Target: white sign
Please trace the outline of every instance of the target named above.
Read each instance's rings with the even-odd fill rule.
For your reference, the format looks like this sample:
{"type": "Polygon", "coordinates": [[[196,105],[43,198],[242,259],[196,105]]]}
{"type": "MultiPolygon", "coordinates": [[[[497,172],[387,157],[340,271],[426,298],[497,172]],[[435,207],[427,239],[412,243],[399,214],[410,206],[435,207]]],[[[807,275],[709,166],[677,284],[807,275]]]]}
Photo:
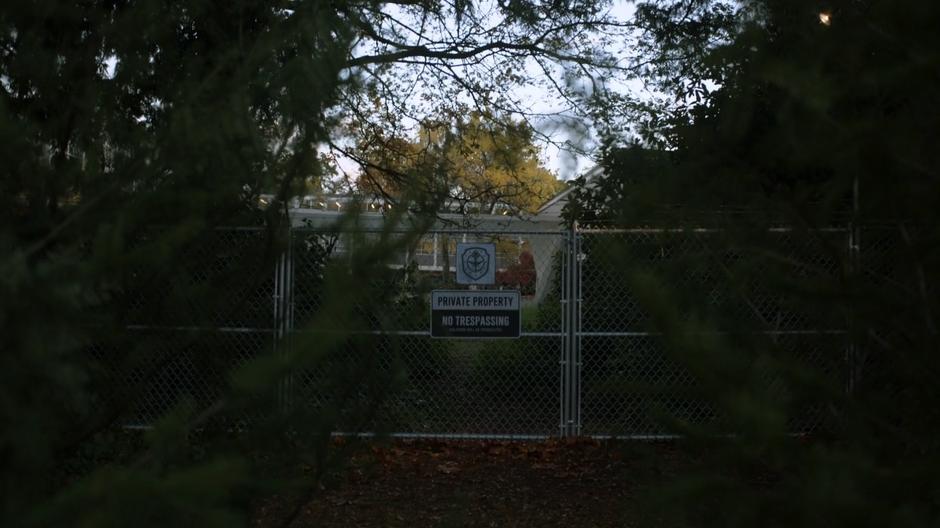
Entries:
{"type": "Polygon", "coordinates": [[[468,284],[491,285],[495,283],[496,259],[495,243],[457,243],[456,260],[457,267],[456,280],[457,284],[468,284]]]}
{"type": "Polygon", "coordinates": [[[516,338],[520,337],[521,321],[520,314],[521,296],[519,290],[492,290],[478,291],[456,290],[433,290],[431,297],[431,337],[496,338],[516,338]]]}

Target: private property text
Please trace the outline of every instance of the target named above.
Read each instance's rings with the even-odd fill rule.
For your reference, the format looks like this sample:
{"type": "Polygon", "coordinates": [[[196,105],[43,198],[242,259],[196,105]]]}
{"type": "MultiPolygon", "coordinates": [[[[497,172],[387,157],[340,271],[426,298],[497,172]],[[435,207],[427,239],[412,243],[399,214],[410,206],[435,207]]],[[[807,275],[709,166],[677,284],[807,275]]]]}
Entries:
{"type": "Polygon", "coordinates": [[[463,296],[455,295],[451,296],[443,295],[436,298],[435,307],[440,308],[464,307],[465,308],[488,308],[497,307],[509,309],[515,308],[516,297],[512,295],[486,296],[463,296]]]}

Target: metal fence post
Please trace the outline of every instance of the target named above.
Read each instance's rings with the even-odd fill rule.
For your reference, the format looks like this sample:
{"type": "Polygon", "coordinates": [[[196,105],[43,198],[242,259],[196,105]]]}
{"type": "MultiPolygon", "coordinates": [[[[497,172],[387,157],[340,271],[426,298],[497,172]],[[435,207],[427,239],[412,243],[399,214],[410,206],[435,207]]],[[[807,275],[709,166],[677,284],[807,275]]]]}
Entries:
{"type": "Polygon", "coordinates": [[[581,236],[578,230],[578,225],[575,220],[573,228],[574,240],[574,253],[573,258],[574,268],[573,273],[574,279],[573,284],[574,288],[573,295],[574,304],[572,308],[573,316],[573,323],[572,333],[573,337],[572,364],[573,377],[572,382],[572,391],[574,415],[572,422],[573,429],[572,436],[580,436],[582,423],[581,414],[582,386],[581,382],[582,366],[582,337],[581,333],[582,325],[582,280],[581,263],[584,256],[581,251],[581,236]]]}
{"type": "Polygon", "coordinates": [[[580,435],[581,421],[580,412],[581,408],[580,379],[581,362],[580,353],[580,245],[576,222],[566,234],[563,273],[562,319],[563,343],[560,365],[561,385],[561,413],[560,435],[564,437],[580,435]]]}
{"type": "MultiPolygon", "coordinates": [[[[857,175],[853,182],[853,210],[848,232],[848,251],[850,283],[854,287],[860,276],[861,270],[860,241],[861,235],[859,223],[859,181],[857,175]]],[[[854,305],[850,309],[849,316],[848,339],[846,355],[846,365],[848,372],[846,383],[846,392],[850,395],[854,392],[858,379],[860,366],[857,334],[858,328],[856,309],[854,305]]]]}
{"type": "MultiPolygon", "coordinates": [[[[277,260],[274,275],[273,309],[274,317],[272,326],[274,338],[274,353],[285,359],[289,354],[290,349],[291,331],[293,327],[293,258],[291,247],[292,229],[288,225],[287,232],[288,238],[286,248],[282,251],[277,260]]],[[[282,410],[286,410],[290,403],[290,390],[291,374],[287,375],[278,388],[279,402],[282,410]]]]}
{"type": "MultiPolygon", "coordinates": [[[[273,280],[272,303],[273,316],[271,324],[272,334],[272,353],[280,356],[282,344],[282,333],[281,322],[283,318],[281,311],[282,307],[281,298],[282,298],[283,260],[284,256],[282,254],[277,257],[274,268],[273,280]]],[[[283,404],[283,385],[278,388],[278,396],[279,404],[283,404]]]]}
{"type": "Polygon", "coordinates": [[[567,231],[563,236],[563,253],[561,261],[561,297],[560,301],[562,342],[561,352],[559,362],[559,436],[563,437],[567,436],[567,426],[569,414],[568,373],[568,360],[571,348],[569,327],[570,321],[569,313],[570,287],[570,277],[569,273],[571,249],[571,232],[567,231]]]}
{"type": "MultiPolygon", "coordinates": [[[[292,351],[294,322],[294,271],[293,236],[293,227],[288,223],[287,230],[287,243],[285,259],[286,263],[284,297],[283,301],[284,309],[284,321],[283,356],[289,357],[292,351]]],[[[293,371],[289,371],[284,380],[285,390],[284,402],[285,408],[291,405],[291,396],[293,392],[293,371]]]]}

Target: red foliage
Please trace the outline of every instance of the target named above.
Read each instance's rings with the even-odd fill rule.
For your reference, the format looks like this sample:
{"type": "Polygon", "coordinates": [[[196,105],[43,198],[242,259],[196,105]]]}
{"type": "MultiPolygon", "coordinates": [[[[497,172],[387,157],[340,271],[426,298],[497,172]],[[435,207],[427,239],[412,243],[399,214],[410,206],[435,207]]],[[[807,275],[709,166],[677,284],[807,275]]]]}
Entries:
{"type": "Polygon", "coordinates": [[[504,270],[498,270],[496,273],[496,283],[500,286],[513,289],[519,289],[523,295],[532,295],[535,293],[536,279],[535,263],[533,255],[527,251],[522,251],[519,256],[518,262],[508,267],[504,270]]]}

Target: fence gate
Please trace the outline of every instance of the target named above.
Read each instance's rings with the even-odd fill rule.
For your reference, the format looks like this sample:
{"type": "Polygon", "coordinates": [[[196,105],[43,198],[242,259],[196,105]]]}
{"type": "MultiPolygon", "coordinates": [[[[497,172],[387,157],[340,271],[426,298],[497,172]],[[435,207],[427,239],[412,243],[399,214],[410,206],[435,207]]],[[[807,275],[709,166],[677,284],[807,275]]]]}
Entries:
{"type": "MultiPolygon", "coordinates": [[[[396,292],[392,300],[382,308],[382,326],[376,326],[373,343],[382,359],[370,366],[380,370],[404,367],[407,377],[376,418],[375,428],[401,436],[461,438],[541,438],[559,435],[559,423],[566,432],[570,424],[559,416],[567,412],[562,394],[570,399],[569,388],[559,380],[560,359],[569,344],[566,332],[571,323],[561,313],[569,292],[560,285],[568,267],[565,255],[570,239],[565,232],[485,231],[436,230],[428,232],[394,259],[372,287],[396,292]],[[456,244],[464,242],[493,243],[496,248],[496,284],[478,289],[518,289],[521,293],[521,336],[517,339],[443,339],[431,337],[428,299],[431,289],[465,289],[454,284],[456,244]]],[[[378,232],[337,233],[302,229],[293,230],[290,248],[289,306],[280,311],[288,316],[287,330],[290,347],[316,347],[316,340],[306,338],[308,321],[321,311],[322,271],[326,262],[356,251],[356,244],[367,244],[378,232]]],[[[331,397],[322,390],[326,381],[324,372],[308,372],[295,374],[288,395],[292,402],[323,402],[331,397]]],[[[367,351],[350,349],[350,362],[364,361],[367,351]]]]}
{"type": "MultiPolygon", "coordinates": [[[[728,244],[720,231],[653,229],[549,231],[432,230],[401,251],[370,286],[395,293],[375,312],[376,326],[358,331],[370,337],[366,346],[348,346],[326,367],[296,372],[280,391],[284,406],[318,406],[336,399],[337,393],[357,383],[353,366],[389,374],[406,372],[380,411],[365,424],[343,418],[341,428],[357,432],[369,427],[403,436],[463,438],[537,438],[578,435],[659,438],[667,433],[657,415],[696,424],[715,419],[715,411],[695,395],[696,379],[666,350],[665,337],[649,325],[651,316],[635,292],[637,272],[647,272],[667,282],[673,291],[694,293],[710,313],[731,315],[744,332],[766,336],[773,345],[833,376],[847,376],[846,359],[854,356],[843,326],[799,306],[759,279],[775,263],[746,255],[728,244]],[[522,295],[521,336],[517,339],[432,339],[428,300],[431,289],[466,288],[454,285],[456,245],[461,242],[493,243],[496,248],[496,284],[479,288],[518,289],[522,295]],[[742,286],[733,284],[733,268],[746,257],[761,269],[742,286]]],[[[207,405],[221,393],[228,368],[263,353],[316,354],[321,341],[309,321],[331,317],[322,301],[326,266],[381,235],[377,232],[329,232],[294,227],[286,253],[276,262],[274,274],[244,280],[245,259],[254,259],[261,270],[264,232],[256,229],[217,230],[195,247],[192,262],[176,267],[139,296],[138,307],[165,304],[165,311],[143,310],[128,315],[141,339],[152,338],[161,370],[146,380],[146,396],[130,421],[137,426],[153,422],[182,396],[207,405]],[[207,284],[214,276],[229,280],[219,310],[188,301],[184,310],[168,296],[173,284],[207,284]],[[204,330],[205,338],[191,338],[204,330]]],[[[793,274],[833,281],[852,245],[849,229],[822,230],[809,238],[781,228],[760,234],[763,247],[783,256],[793,274]]],[[[811,428],[816,410],[810,409],[791,426],[800,429],[811,428]]]]}

